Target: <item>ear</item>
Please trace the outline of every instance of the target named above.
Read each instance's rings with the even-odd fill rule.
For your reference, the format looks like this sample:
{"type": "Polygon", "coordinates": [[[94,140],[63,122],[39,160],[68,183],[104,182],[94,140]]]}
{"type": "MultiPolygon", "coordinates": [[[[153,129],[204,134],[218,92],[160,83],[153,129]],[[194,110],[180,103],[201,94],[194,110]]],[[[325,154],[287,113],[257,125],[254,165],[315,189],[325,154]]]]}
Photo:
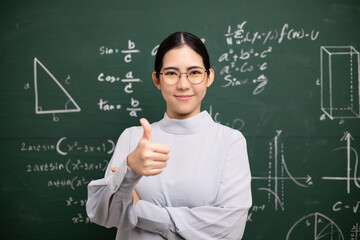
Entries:
{"type": "Polygon", "coordinates": [[[214,80],[214,71],[213,69],[209,69],[209,71],[207,79],[207,85],[206,83],[207,87],[210,87],[212,84],[214,80]]]}
{"type": "Polygon", "coordinates": [[[157,78],[156,73],[157,72],[153,72],[152,75],[152,79],[156,87],[160,90],[161,90],[160,78],[157,78]]]}

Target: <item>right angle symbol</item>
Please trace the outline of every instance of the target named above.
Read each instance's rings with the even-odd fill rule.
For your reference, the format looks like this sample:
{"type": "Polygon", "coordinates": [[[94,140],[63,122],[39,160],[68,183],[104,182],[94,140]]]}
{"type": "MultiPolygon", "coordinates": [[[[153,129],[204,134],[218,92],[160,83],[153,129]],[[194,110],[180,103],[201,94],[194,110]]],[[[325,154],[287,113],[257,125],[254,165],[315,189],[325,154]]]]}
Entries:
{"type": "Polygon", "coordinates": [[[320,62],[321,72],[321,110],[332,120],[338,118],[342,119],[349,118],[360,118],[360,62],[359,53],[353,46],[321,46],[320,56],[321,64],[320,62]]]}
{"type": "Polygon", "coordinates": [[[61,113],[80,112],[81,110],[79,106],[65,89],[60,83],[46,67],[36,58],[34,58],[34,77],[35,99],[35,110],[36,114],[53,114],[54,121],[58,121],[59,118],[54,116],[57,113],[61,113]]]}

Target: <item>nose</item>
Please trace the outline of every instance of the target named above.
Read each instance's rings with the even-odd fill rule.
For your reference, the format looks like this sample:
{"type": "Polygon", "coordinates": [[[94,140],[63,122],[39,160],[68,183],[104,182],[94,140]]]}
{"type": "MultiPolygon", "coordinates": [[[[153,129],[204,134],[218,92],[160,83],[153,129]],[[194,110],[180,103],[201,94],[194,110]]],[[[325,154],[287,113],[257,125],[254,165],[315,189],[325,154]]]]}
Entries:
{"type": "Polygon", "coordinates": [[[190,88],[191,83],[190,82],[187,77],[187,74],[185,73],[181,73],[180,75],[180,79],[178,83],[177,84],[177,88],[180,89],[186,89],[190,88]]]}

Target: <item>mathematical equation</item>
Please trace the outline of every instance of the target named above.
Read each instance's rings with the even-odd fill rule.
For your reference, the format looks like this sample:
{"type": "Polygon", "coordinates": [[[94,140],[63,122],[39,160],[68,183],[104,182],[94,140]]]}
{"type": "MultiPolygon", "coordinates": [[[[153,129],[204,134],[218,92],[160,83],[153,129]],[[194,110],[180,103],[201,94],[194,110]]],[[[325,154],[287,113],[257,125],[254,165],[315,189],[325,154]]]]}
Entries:
{"type": "MultiPolygon", "coordinates": [[[[31,161],[25,162],[25,170],[26,174],[47,176],[39,186],[47,187],[51,191],[56,191],[61,189],[79,192],[80,191],[86,191],[86,187],[90,183],[91,179],[89,173],[103,174],[108,166],[109,160],[104,158],[113,153],[115,146],[114,142],[109,139],[88,139],[84,140],[74,139],[70,139],[66,136],[58,139],[52,140],[54,143],[46,143],[32,140],[20,142],[18,150],[26,155],[39,155],[31,161]],[[87,156],[86,160],[81,159],[77,156],[83,156],[87,156]],[[95,160],[89,158],[97,157],[95,160]],[[74,155],[77,157],[72,157],[74,155]]],[[[87,200],[81,199],[76,199],[72,197],[68,197],[65,201],[67,207],[72,207],[76,206],[82,209],[74,216],[69,216],[73,224],[83,223],[90,223],[90,219],[86,215],[85,205],[87,200]]]]}
{"type": "MultiPolygon", "coordinates": [[[[123,108],[124,107],[120,104],[109,102],[109,100],[104,100],[101,98],[100,97],[98,104],[100,110],[105,111],[119,110],[123,108]]],[[[133,98],[131,98],[130,101],[130,107],[126,107],[126,109],[131,117],[137,117],[137,112],[142,111],[142,108],[139,107],[140,103],[139,100],[137,100],[133,98]]]]}
{"type": "Polygon", "coordinates": [[[87,200],[85,199],[74,199],[73,197],[69,197],[65,200],[66,206],[67,207],[80,207],[85,210],[84,211],[83,213],[78,213],[73,217],[71,219],[72,223],[75,224],[80,224],[82,223],[87,224],[91,223],[90,219],[87,216],[85,209],[86,204],[87,200]]]}
{"type": "Polygon", "coordinates": [[[133,58],[133,54],[141,53],[140,52],[140,50],[136,49],[135,42],[131,40],[128,40],[128,48],[123,50],[119,50],[118,48],[112,48],[104,46],[99,47],[99,51],[100,55],[106,55],[119,54],[123,54],[124,56],[124,60],[127,64],[128,63],[132,62],[133,58]]]}
{"type": "Polygon", "coordinates": [[[333,205],[332,210],[335,212],[346,210],[349,210],[353,212],[354,213],[360,213],[360,201],[357,201],[353,203],[349,204],[345,204],[341,201],[338,201],[333,205]]]}
{"type": "Polygon", "coordinates": [[[270,66],[269,65],[267,59],[273,51],[273,47],[269,45],[265,45],[273,42],[276,40],[280,44],[284,41],[308,39],[315,41],[319,35],[319,31],[313,30],[307,31],[302,28],[298,29],[290,28],[286,22],[281,29],[270,30],[266,32],[255,32],[247,31],[245,28],[247,21],[244,21],[235,28],[229,25],[227,31],[224,35],[226,44],[229,48],[218,57],[218,61],[221,67],[220,74],[223,81],[222,87],[227,88],[227,87],[254,86],[253,95],[258,95],[264,91],[270,79],[269,78],[267,72],[270,66]]]}
{"type": "Polygon", "coordinates": [[[60,179],[50,180],[47,182],[47,186],[50,188],[69,188],[73,190],[75,190],[78,188],[87,186],[91,180],[89,180],[84,177],[75,176],[75,177],[67,179],[60,179]]]}
{"type": "Polygon", "coordinates": [[[73,199],[73,197],[68,197],[70,198],[66,199],[66,206],[69,207],[76,205],[77,206],[82,206],[82,207],[86,205],[87,200],[86,199],[82,199],[76,200],[78,199],[73,199]]]}
{"type": "MultiPolygon", "coordinates": [[[[133,71],[130,71],[125,74],[125,77],[122,77],[114,75],[106,75],[102,72],[98,75],[97,82],[112,84],[118,82],[124,83],[123,89],[125,93],[131,95],[130,104],[126,107],[119,103],[116,103],[116,100],[102,99],[104,98],[100,97],[97,103],[99,111],[109,111],[126,109],[131,117],[138,117],[138,112],[142,111],[139,100],[132,97],[135,91],[134,88],[134,84],[142,83],[142,79],[134,77],[133,71]]],[[[124,62],[127,64],[133,62],[133,54],[141,53],[141,50],[136,49],[136,45],[134,41],[128,39],[128,48],[124,50],[120,50],[117,48],[113,48],[102,46],[99,49],[100,55],[124,54],[124,62]]]]}
{"type": "Polygon", "coordinates": [[[75,160],[69,159],[68,160],[64,165],[64,163],[52,162],[47,163],[47,162],[40,164],[28,164],[26,167],[26,171],[27,173],[34,172],[66,172],[70,174],[75,171],[105,171],[108,164],[108,160],[104,160],[101,162],[95,162],[97,163],[91,162],[83,162],[79,159],[75,160]]]}
{"type": "Polygon", "coordinates": [[[90,220],[89,217],[86,216],[85,218],[82,213],[78,213],[75,217],[72,217],[72,221],[74,224],[78,224],[83,223],[88,224],[92,222],[90,220]]]}
{"type": "Polygon", "coordinates": [[[286,40],[290,41],[293,40],[309,39],[314,42],[319,36],[319,31],[315,30],[306,30],[303,28],[290,28],[288,23],[283,24],[283,26],[279,29],[275,29],[264,32],[256,32],[246,31],[244,28],[247,22],[248,21],[244,21],[240,24],[237,24],[235,31],[229,24],[227,31],[224,35],[226,38],[226,42],[229,46],[234,44],[239,45],[246,43],[256,44],[256,42],[260,42],[264,45],[271,41],[276,41],[280,44],[286,40]]]}
{"type": "Polygon", "coordinates": [[[218,62],[227,64],[221,69],[220,74],[225,82],[225,83],[221,86],[225,88],[231,86],[231,87],[244,85],[254,83],[252,84],[257,84],[253,92],[254,95],[261,93],[264,89],[268,82],[268,78],[266,76],[263,72],[268,69],[268,64],[266,61],[262,61],[272,52],[272,46],[258,52],[252,48],[248,50],[242,49],[238,51],[234,51],[233,49],[230,49],[219,57],[218,62]],[[247,77],[239,79],[239,78],[232,76],[237,73],[242,75],[246,74],[247,77]],[[250,75],[250,73],[255,73],[255,75],[250,75]],[[255,59],[255,62],[250,60],[255,59]],[[260,75],[257,73],[260,72],[260,75]],[[249,79],[249,75],[251,76],[249,79]]]}
{"type": "Polygon", "coordinates": [[[126,72],[125,78],[122,78],[118,76],[108,75],[105,76],[105,74],[103,72],[99,74],[98,79],[99,82],[115,83],[120,81],[121,82],[126,84],[124,87],[124,92],[129,94],[134,92],[135,91],[131,88],[133,87],[132,83],[142,82],[141,79],[133,77],[133,72],[131,71],[127,73],[126,72]]]}
{"type": "Polygon", "coordinates": [[[55,144],[41,143],[42,144],[34,143],[22,142],[20,148],[20,152],[46,152],[51,151],[56,152],[61,155],[67,155],[70,153],[96,153],[94,152],[101,153],[112,154],[115,148],[115,144],[112,140],[108,139],[104,141],[99,144],[90,144],[82,143],[78,140],[71,140],[66,137],[61,137],[55,144]]]}

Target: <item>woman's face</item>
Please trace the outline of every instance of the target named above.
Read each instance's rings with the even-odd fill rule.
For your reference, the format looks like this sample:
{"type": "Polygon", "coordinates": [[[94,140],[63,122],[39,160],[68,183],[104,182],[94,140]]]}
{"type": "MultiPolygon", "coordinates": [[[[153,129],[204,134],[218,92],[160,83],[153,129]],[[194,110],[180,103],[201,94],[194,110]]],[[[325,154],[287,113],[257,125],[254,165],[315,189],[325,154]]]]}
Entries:
{"type": "MultiPolygon", "coordinates": [[[[179,119],[184,119],[197,115],[201,110],[201,103],[206,93],[207,88],[211,85],[214,79],[214,71],[210,68],[209,73],[205,74],[205,79],[199,84],[192,84],[187,78],[186,74],[182,74],[178,83],[174,85],[167,85],[162,79],[162,74],[159,80],[156,76],[156,71],[152,75],[153,80],[157,88],[161,91],[166,103],[167,108],[166,113],[170,118],[179,119]]],[[[173,68],[177,69],[182,73],[186,73],[190,68],[197,67],[205,68],[202,57],[188,46],[185,45],[168,51],[164,56],[161,72],[166,68],[173,68]]]]}

